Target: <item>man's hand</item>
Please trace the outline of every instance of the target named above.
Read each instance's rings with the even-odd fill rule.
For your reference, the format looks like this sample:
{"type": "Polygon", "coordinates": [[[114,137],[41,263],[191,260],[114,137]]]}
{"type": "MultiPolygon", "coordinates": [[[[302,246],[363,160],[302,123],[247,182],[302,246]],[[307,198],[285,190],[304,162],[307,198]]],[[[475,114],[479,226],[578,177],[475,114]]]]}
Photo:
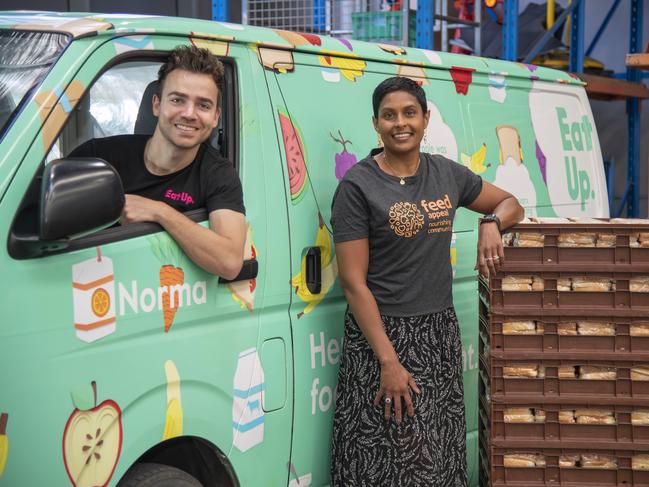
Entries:
{"type": "Polygon", "coordinates": [[[138,195],[126,194],[124,208],[120,220],[120,224],[125,225],[125,224],[141,222],[156,222],[160,223],[160,218],[163,211],[168,207],[165,203],[146,198],[138,195]]]}

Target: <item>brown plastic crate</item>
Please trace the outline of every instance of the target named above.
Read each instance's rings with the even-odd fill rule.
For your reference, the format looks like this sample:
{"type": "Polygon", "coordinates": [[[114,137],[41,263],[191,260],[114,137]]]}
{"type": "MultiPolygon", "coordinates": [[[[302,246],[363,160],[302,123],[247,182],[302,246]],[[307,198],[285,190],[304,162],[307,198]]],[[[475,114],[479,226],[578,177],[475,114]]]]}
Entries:
{"type": "Polygon", "coordinates": [[[604,353],[609,360],[628,360],[637,356],[639,360],[649,360],[649,336],[630,336],[631,325],[637,322],[649,322],[649,315],[645,319],[611,316],[602,316],[595,318],[586,315],[578,316],[551,316],[540,318],[532,313],[525,315],[502,315],[494,313],[487,317],[482,312],[479,319],[480,325],[480,339],[490,348],[492,355],[503,358],[519,356],[559,358],[563,355],[601,357],[604,353]],[[610,323],[615,326],[615,336],[559,335],[558,327],[561,322],[596,321],[610,323]],[[511,321],[533,321],[542,326],[543,333],[531,335],[503,334],[503,323],[511,321]]]}
{"type": "Polygon", "coordinates": [[[521,312],[532,309],[534,314],[540,316],[547,315],[548,311],[561,314],[569,311],[583,315],[586,309],[591,316],[601,315],[602,313],[618,315],[617,311],[630,311],[639,316],[645,316],[649,309],[649,292],[630,292],[629,287],[629,282],[631,278],[649,276],[649,273],[635,272],[620,273],[610,272],[579,272],[552,272],[536,273],[544,279],[544,291],[502,291],[502,280],[505,275],[528,276],[535,273],[527,272],[498,273],[487,282],[484,278],[479,278],[479,289],[480,297],[489,311],[494,313],[521,312]],[[616,291],[596,292],[557,291],[557,282],[558,278],[581,277],[585,276],[597,278],[607,278],[615,281],[616,291]]]}
{"type": "Polygon", "coordinates": [[[490,451],[491,451],[489,443],[485,441],[482,437],[479,437],[478,446],[479,444],[479,450],[478,454],[479,464],[480,487],[485,487],[491,485],[490,478],[491,469],[490,456],[490,451]]]}
{"type": "Polygon", "coordinates": [[[483,381],[487,382],[487,389],[484,394],[490,394],[489,401],[498,398],[497,402],[507,402],[507,397],[523,396],[528,398],[533,397],[552,397],[573,398],[581,396],[591,396],[600,397],[604,400],[613,400],[617,398],[631,398],[649,401],[649,381],[632,381],[630,377],[631,368],[635,366],[646,366],[647,362],[591,360],[572,360],[568,359],[554,360],[540,360],[536,359],[520,360],[504,360],[492,356],[488,358],[481,355],[480,360],[480,375],[483,381]],[[611,367],[615,367],[617,371],[616,379],[605,380],[569,379],[559,379],[559,366],[582,366],[584,365],[611,367]],[[533,363],[544,367],[546,377],[540,378],[511,378],[503,376],[503,367],[528,365],[533,363]]]}
{"type": "Polygon", "coordinates": [[[640,407],[598,404],[546,404],[530,403],[522,405],[518,404],[514,406],[508,404],[488,403],[481,401],[479,410],[481,426],[494,444],[509,441],[524,443],[531,443],[533,447],[541,442],[583,443],[587,445],[604,442],[617,444],[616,448],[621,448],[619,444],[626,444],[625,448],[640,448],[649,450],[649,425],[633,425],[631,421],[631,415],[634,410],[649,410],[649,404],[644,408],[640,407]],[[610,410],[616,419],[616,424],[594,424],[560,423],[559,418],[559,411],[583,409],[587,408],[610,410]],[[545,421],[530,423],[513,423],[504,421],[505,411],[511,407],[524,407],[545,411],[545,421]]]}
{"type": "Polygon", "coordinates": [[[523,266],[528,270],[533,266],[550,270],[554,267],[571,268],[589,267],[593,262],[597,262],[600,269],[604,267],[614,267],[619,271],[632,269],[639,270],[649,269],[649,248],[641,248],[632,246],[632,234],[640,232],[649,233],[649,224],[611,224],[604,221],[600,224],[594,223],[580,224],[576,223],[560,224],[520,224],[508,230],[508,233],[540,233],[544,235],[543,247],[525,247],[505,246],[505,263],[506,269],[513,270],[523,266]],[[559,235],[581,233],[615,235],[615,245],[611,247],[561,247],[559,243],[559,235]]]}
{"type": "Polygon", "coordinates": [[[513,487],[553,486],[590,487],[620,486],[635,487],[649,487],[649,470],[632,470],[631,465],[632,457],[637,454],[647,454],[646,450],[587,449],[549,448],[531,448],[499,447],[491,446],[489,451],[490,465],[490,477],[492,487],[506,486],[513,487]],[[577,467],[559,467],[559,459],[561,455],[578,455],[592,453],[614,456],[617,461],[617,469],[601,469],[577,467]],[[513,453],[534,454],[543,455],[545,462],[545,466],[530,468],[512,468],[504,466],[504,455],[513,453]]]}

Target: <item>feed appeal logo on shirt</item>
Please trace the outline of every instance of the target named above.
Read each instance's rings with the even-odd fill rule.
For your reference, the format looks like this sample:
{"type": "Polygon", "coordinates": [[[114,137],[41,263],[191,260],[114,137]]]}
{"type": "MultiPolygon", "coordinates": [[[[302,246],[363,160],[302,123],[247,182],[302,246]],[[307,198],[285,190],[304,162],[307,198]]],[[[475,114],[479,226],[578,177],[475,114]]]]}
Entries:
{"type": "Polygon", "coordinates": [[[390,207],[389,214],[389,220],[390,226],[397,236],[409,238],[417,234],[423,226],[424,220],[423,216],[416,204],[408,202],[397,202],[390,207]]]}
{"type": "MultiPolygon", "coordinates": [[[[406,202],[397,202],[390,207],[389,212],[389,220],[390,228],[394,231],[397,236],[409,238],[417,234],[422,228],[424,224],[424,217],[416,203],[406,202]]],[[[452,231],[452,221],[450,218],[450,211],[453,207],[452,203],[448,194],[445,194],[443,198],[427,200],[423,199],[419,202],[429,220],[428,234],[436,233],[447,232],[452,231]]]]}

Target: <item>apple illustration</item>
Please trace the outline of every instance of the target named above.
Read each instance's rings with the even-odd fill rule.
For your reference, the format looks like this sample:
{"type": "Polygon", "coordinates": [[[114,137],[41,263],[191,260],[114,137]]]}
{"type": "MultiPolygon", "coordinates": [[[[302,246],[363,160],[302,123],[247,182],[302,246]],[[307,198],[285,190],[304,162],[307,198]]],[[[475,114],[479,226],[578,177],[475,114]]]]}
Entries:
{"type": "Polygon", "coordinates": [[[72,395],[76,407],[69,417],[64,430],[62,447],[65,466],[68,476],[75,487],[105,487],[109,482],[114,472],[121,451],[122,437],[121,408],[112,400],[106,400],[97,406],[97,390],[95,381],[91,382],[94,407],[89,407],[90,403],[72,395]]]}

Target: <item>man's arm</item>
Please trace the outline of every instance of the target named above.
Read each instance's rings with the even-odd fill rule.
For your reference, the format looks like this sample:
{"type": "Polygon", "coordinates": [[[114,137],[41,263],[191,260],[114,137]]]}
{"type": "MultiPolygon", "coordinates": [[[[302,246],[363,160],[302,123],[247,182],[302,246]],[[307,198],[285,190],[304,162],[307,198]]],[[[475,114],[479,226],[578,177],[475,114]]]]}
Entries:
{"type": "Polygon", "coordinates": [[[227,279],[234,279],[242,269],[246,232],[246,226],[244,214],[232,210],[222,209],[210,212],[209,216],[210,228],[203,227],[165,203],[135,195],[127,194],[125,207],[120,222],[124,224],[138,222],[155,222],[161,225],[177,242],[192,261],[206,271],[227,279]]]}

